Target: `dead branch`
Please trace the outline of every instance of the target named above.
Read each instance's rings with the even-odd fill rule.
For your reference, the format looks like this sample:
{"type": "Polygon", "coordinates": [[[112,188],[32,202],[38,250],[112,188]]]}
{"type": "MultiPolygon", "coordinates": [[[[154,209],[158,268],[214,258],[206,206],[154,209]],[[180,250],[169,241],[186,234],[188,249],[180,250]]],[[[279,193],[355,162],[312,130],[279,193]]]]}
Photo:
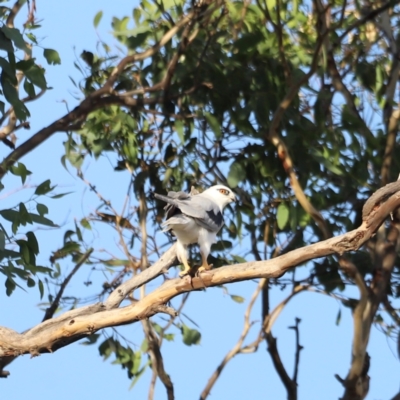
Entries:
{"type": "Polygon", "coordinates": [[[256,289],[253,294],[246,310],[244,320],[245,318],[244,326],[242,332],[238,341],[234,346],[225,356],[212,375],[209,379],[207,383],[200,396],[200,400],[205,400],[208,396],[212,388],[222,372],[224,368],[231,359],[235,356],[240,353],[242,349],[243,343],[247,336],[252,325],[250,321],[250,317],[253,306],[261,291],[264,285],[266,279],[261,279],[256,289]]]}
{"type": "MultiPolygon", "coordinates": [[[[167,395],[168,400],[174,400],[174,388],[170,376],[166,372],[164,366],[163,358],[160,349],[160,343],[157,335],[151,325],[149,320],[142,320],[142,323],[145,334],[148,341],[148,350],[152,363],[152,367],[153,371],[160,379],[164,385],[166,389],[167,395]]],[[[151,391],[154,391],[154,387],[151,384],[151,391]]]]}
{"type": "MultiPolygon", "coordinates": [[[[352,359],[350,369],[346,378],[340,380],[345,389],[344,395],[341,400],[364,399],[368,394],[370,378],[368,374],[369,364],[370,359],[367,350],[370,332],[374,317],[381,303],[386,298],[387,288],[397,255],[397,251],[396,247],[398,242],[399,230],[395,223],[392,223],[387,233],[384,226],[373,226],[375,231],[379,228],[375,245],[375,267],[374,278],[369,287],[366,286],[363,278],[358,273],[355,277],[355,282],[360,290],[360,298],[354,310],[353,316],[354,330],[352,349],[352,359]]],[[[400,182],[398,181],[385,186],[374,193],[365,204],[363,208],[363,221],[370,221],[374,219],[374,215],[381,213],[381,204],[388,205],[385,200],[391,201],[391,194],[398,188],[400,189],[400,182]]],[[[358,270],[350,261],[346,260],[346,264],[353,270],[358,270]]]]}
{"type": "Polygon", "coordinates": [[[300,338],[299,325],[301,321],[301,319],[296,317],[295,321],[295,325],[289,328],[295,330],[296,340],[295,363],[293,377],[293,381],[297,386],[298,369],[300,358],[300,352],[303,348],[303,347],[300,343],[300,338]]]}
{"type": "Polygon", "coordinates": [[[305,290],[308,290],[308,286],[297,285],[294,289],[292,293],[280,303],[278,304],[272,312],[268,314],[264,314],[265,311],[263,307],[263,327],[262,331],[268,346],[268,350],[275,368],[282,382],[286,389],[288,395],[288,399],[297,399],[297,378],[300,347],[296,347],[295,362],[295,369],[293,378],[290,377],[281,359],[277,346],[277,340],[272,334],[271,330],[274,323],[284,308],[295,295],[305,290]]]}

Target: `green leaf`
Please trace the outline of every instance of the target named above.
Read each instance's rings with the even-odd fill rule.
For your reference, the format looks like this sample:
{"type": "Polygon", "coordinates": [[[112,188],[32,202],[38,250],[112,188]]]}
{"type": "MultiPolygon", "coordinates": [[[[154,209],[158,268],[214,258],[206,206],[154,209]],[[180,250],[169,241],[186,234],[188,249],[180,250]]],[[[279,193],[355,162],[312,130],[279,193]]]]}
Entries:
{"type": "Polygon", "coordinates": [[[63,193],[51,196],[52,199],[58,199],[70,194],[74,192],[65,192],[67,193],[63,193]]]}
{"type": "Polygon", "coordinates": [[[37,240],[36,237],[33,232],[29,231],[26,235],[29,248],[34,252],[35,255],[39,254],[39,245],[37,240]]]}
{"type": "Polygon", "coordinates": [[[49,219],[44,217],[40,215],[29,213],[29,215],[32,221],[39,224],[52,227],[59,227],[54,222],[49,219]]]}
{"type": "Polygon", "coordinates": [[[110,356],[113,352],[114,348],[115,348],[114,341],[112,338],[108,338],[110,339],[106,339],[102,344],[101,343],[98,349],[101,356],[103,356],[103,360],[105,360],[110,357],[110,356]]]}
{"type": "Polygon", "coordinates": [[[30,39],[34,44],[38,44],[38,42],[36,36],[30,32],[29,32],[27,33],[26,34],[26,38],[27,36],[29,40],[30,39]]]}
{"type": "Polygon", "coordinates": [[[188,327],[184,324],[182,324],[181,330],[182,332],[184,345],[185,344],[189,346],[199,344],[201,339],[201,334],[198,330],[192,329],[188,327]]]}
{"type": "Polygon", "coordinates": [[[1,73],[0,79],[3,91],[4,96],[9,103],[14,106],[14,110],[16,115],[19,120],[24,121],[30,114],[24,103],[19,99],[18,91],[12,82],[12,79],[5,73],[1,73]]]}
{"type": "Polygon", "coordinates": [[[245,299],[241,296],[235,295],[230,295],[230,296],[232,299],[233,300],[238,303],[243,303],[245,299]]]}
{"type": "Polygon", "coordinates": [[[1,57],[0,58],[0,65],[2,72],[6,73],[10,79],[10,82],[15,85],[18,83],[16,78],[15,71],[15,70],[5,58],[1,57]]]}
{"type": "Polygon", "coordinates": [[[3,89],[3,93],[6,99],[9,103],[14,104],[18,102],[19,100],[18,93],[14,83],[12,82],[12,78],[7,75],[8,74],[2,73],[1,76],[1,84],[3,89]]]}
{"type": "Polygon", "coordinates": [[[61,64],[61,59],[58,52],[56,50],[52,49],[44,49],[43,55],[46,59],[47,63],[50,65],[54,65],[61,64]]]}
{"type": "Polygon", "coordinates": [[[8,38],[7,37],[1,29],[0,31],[0,49],[3,50],[4,50],[9,53],[13,53],[14,52],[14,48],[11,40],[8,38]]]}
{"type": "Polygon", "coordinates": [[[233,260],[238,263],[244,263],[248,261],[244,258],[240,256],[236,255],[232,255],[233,260]]]}
{"type": "Polygon", "coordinates": [[[4,25],[0,28],[3,33],[4,33],[6,37],[13,41],[13,42],[16,46],[17,47],[22,50],[29,55],[31,55],[31,50],[27,45],[22,35],[18,29],[14,28],[10,28],[5,25],[4,25]]]}
{"type": "Polygon", "coordinates": [[[181,120],[177,120],[176,122],[175,120],[175,129],[181,142],[181,144],[184,144],[184,126],[182,121],[181,120]]]}
{"type": "Polygon", "coordinates": [[[18,252],[6,249],[2,251],[0,251],[0,260],[5,259],[3,258],[10,259],[16,259],[20,257],[20,255],[18,252]]]}
{"type": "Polygon", "coordinates": [[[52,190],[53,190],[55,186],[52,187],[51,185],[51,181],[49,179],[39,184],[41,185],[38,185],[35,191],[35,194],[38,195],[42,195],[46,194],[52,190]]]}
{"type": "Polygon", "coordinates": [[[45,216],[43,215],[48,214],[48,207],[46,205],[39,203],[37,203],[36,207],[39,215],[41,216],[45,216]]]}
{"type": "Polygon", "coordinates": [[[28,95],[29,96],[33,98],[36,96],[36,92],[34,86],[29,80],[25,79],[24,78],[24,82],[23,87],[25,91],[28,95]]]}
{"type": "Polygon", "coordinates": [[[29,287],[33,287],[37,284],[36,283],[33,279],[29,277],[27,280],[27,286],[29,287]]]}
{"type": "Polygon", "coordinates": [[[6,295],[9,296],[10,296],[15,289],[16,287],[16,283],[11,278],[7,278],[5,282],[6,290],[6,295]]]}
{"type": "Polygon", "coordinates": [[[244,168],[241,163],[237,162],[234,162],[230,167],[230,168],[227,179],[228,185],[232,188],[233,188],[237,187],[239,183],[245,180],[246,176],[246,172],[244,168]]]}
{"type": "Polygon", "coordinates": [[[135,374],[133,378],[130,386],[129,389],[130,390],[134,387],[137,382],[146,369],[150,362],[151,361],[147,361],[147,363],[135,374]]]}
{"type": "Polygon", "coordinates": [[[217,118],[208,112],[204,114],[204,115],[212,131],[213,131],[216,138],[219,139],[222,137],[222,133],[220,124],[217,118]]]}
{"type": "Polygon", "coordinates": [[[26,179],[27,176],[32,174],[31,171],[27,170],[26,166],[23,164],[19,162],[18,164],[11,166],[10,171],[13,174],[17,176],[20,176],[23,184],[25,183],[26,179]]]}
{"type": "Polygon", "coordinates": [[[94,54],[92,52],[84,51],[81,54],[81,58],[91,67],[93,66],[94,60],[94,54]]]}
{"type": "Polygon", "coordinates": [[[95,15],[93,23],[95,28],[97,28],[101,20],[103,15],[103,11],[100,11],[95,15]]]}
{"type": "Polygon", "coordinates": [[[32,224],[32,220],[28,211],[24,203],[21,202],[19,205],[19,219],[21,224],[25,226],[27,223],[32,224]]]}
{"type": "Polygon", "coordinates": [[[23,102],[18,99],[18,101],[17,101],[13,104],[15,113],[17,117],[18,120],[24,121],[30,116],[30,112],[29,111],[23,102]]]}
{"type": "Polygon", "coordinates": [[[335,323],[337,326],[340,324],[341,318],[341,309],[339,308],[335,323]]]}
{"type": "Polygon", "coordinates": [[[35,60],[32,58],[27,60],[22,60],[16,63],[15,67],[17,70],[26,71],[33,67],[35,64],[35,60]]]}
{"type": "Polygon", "coordinates": [[[44,294],[44,287],[43,283],[39,278],[38,282],[38,286],[40,294],[40,299],[42,299],[44,294]]]}
{"type": "Polygon", "coordinates": [[[29,248],[26,241],[24,240],[18,240],[16,241],[19,246],[19,250],[21,258],[25,264],[29,264],[30,262],[30,255],[29,248]]]}
{"type": "Polygon", "coordinates": [[[47,87],[47,83],[44,74],[45,70],[37,65],[33,65],[29,70],[25,71],[26,76],[33,84],[41,89],[45,90],[47,87]]]}
{"type": "Polygon", "coordinates": [[[133,16],[135,23],[135,25],[139,25],[140,20],[141,16],[141,12],[140,8],[134,8],[133,12],[133,16]]]}
{"type": "Polygon", "coordinates": [[[109,259],[111,260],[106,260],[102,261],[104,264],[105,265],[113,267],[114,266],[127,266],[130,264],[129,260],[117,259],[109,259]]]}
{"type": "Polygon", "coordinates": [[[87,335],[86,341],[80,343],[83,345],[89,345],[97,343],[98,338],[102,335],[98,334],[95,333],[88,336],[87,335]]]}
{"type": "Polygon", "coordinates": [[[279,229],[282,230],[284,229],[289,219],[289,209],[287,205],[283,203],[282,203],[278,206],[277,213],[277,217],[276,215],[277,220],[277,224],[279,229]]]}
{"type": "Polygon", "coordinates": [[[82,227],[84,227],[86,229],[90,230],[92,229],[90,224],[88,220],[86,218],[82,218],[84,219],[81,219],[80,223],[82,227]]]}
{"type": "Polygon", "coordinates": [[[0,252],[3,252],[5,249],[5,234],[1,229],[0,231],[0,252]]]}
{"type": "Polygon", "coordinates": [[[170,341],[174,341],[175,335],[171,333],[172,334],[164,334],[163,337],[165,340],[170,341]]]}
{"type": "Polygon", "coordinates": [[[5,219],[10,222],[18,221],[19,223],[19,218],[20,216],[18,211],[10,209],[6,209],[4,210],[0,210],[0,215],[5,219]]]}

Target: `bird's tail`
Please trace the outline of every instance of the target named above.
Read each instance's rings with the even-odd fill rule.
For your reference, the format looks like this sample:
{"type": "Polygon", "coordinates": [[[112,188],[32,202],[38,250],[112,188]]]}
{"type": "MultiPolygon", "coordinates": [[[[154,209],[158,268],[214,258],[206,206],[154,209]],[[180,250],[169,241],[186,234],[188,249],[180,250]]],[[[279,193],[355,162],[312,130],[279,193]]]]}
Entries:
{"type": "Polygon", "coordinates": [[[175,203],[174,199],[170,198],[166,196],[155,193],[154,192],[154,197],[167,203],[175,205],[175,203]]]}

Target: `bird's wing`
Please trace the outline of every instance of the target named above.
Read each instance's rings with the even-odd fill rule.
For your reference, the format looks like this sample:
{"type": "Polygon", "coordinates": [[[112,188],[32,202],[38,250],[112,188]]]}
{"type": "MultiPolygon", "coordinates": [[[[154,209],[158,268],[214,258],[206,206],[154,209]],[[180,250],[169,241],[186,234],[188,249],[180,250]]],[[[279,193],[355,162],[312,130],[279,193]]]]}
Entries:
{"type": "MultiPolygon", "coordinates": [[[[166,215],[166,219],[168,219],[175,215],[180,213],[180,211],[177,207],[170,203],[167,203],[167,204],[164,208],[166,215]]],[[[190,198],[190,194],[180,191],[179,192],[169,191],[167,197],[173,199],[184,200],[190,198]]],[[[156,195],[156,197],[158,196],[160,195],[156,195]]]]}
{"type": "Polygon", "coordinates": [[[189,195],[185,198],[178,198],[178,196],[172,197],[155,194],[155,197],[166,202],[179,209],[185,215],[194,218],[197,224],[212,232],[218,232],[224,224],[222,214],[217,204],[208,198],[201,195],[202,194],[191,196],[189,195]]]}

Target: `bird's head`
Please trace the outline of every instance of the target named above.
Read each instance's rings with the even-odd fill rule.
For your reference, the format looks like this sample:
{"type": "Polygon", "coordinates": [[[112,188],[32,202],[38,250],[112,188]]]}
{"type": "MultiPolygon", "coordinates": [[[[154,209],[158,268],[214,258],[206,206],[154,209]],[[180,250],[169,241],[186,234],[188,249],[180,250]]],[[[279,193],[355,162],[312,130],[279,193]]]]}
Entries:
{"type": "Polygon", "coordinates": [[[223,210],[225,206],[232,202],[236,202],[237,200],[235,195],[233,191],[229,188],[225,186],[221,185],[215,185],[204,191],[203,194],[207,195],[207,196],[220,206],[221,210],[223,210]]]}

